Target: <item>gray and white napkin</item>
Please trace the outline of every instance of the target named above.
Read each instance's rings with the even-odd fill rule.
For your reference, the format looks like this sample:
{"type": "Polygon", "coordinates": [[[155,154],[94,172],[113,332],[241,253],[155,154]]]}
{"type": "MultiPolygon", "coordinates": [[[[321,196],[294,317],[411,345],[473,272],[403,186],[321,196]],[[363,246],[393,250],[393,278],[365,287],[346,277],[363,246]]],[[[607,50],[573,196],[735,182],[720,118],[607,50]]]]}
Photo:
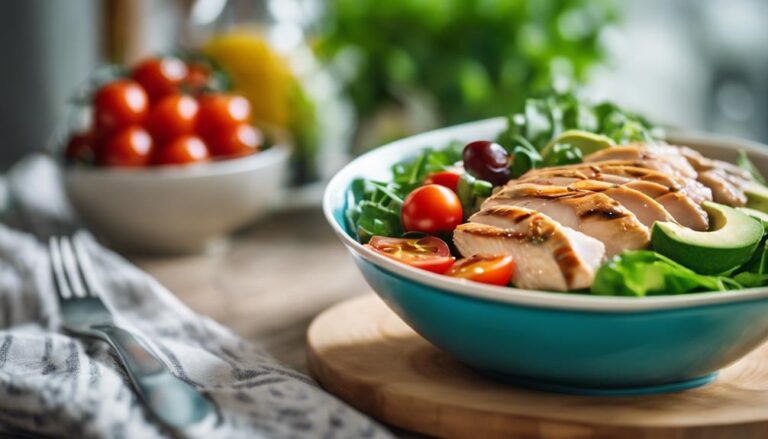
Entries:
{"type": "MultiPolygon", "coordinates": [[[[0,232],[0,431],[59,437],[97,438],[147,438],[164,437],[164,433],[148,417],[129,385],[126,376],[104,343],[73,338],[58,332],[59,316],[45,246],[38,240],[45,235],[73,229],[53,163],[43,156],[34,156],[17,165],[0,184],[0,206],[8,199],[0,232]]],[[[90,240],[90,252],[107,294],[106,299],[118,313],[119,323],[143,336],[174,375],[197,387],[214,402],[220,415],[217,421],[197,426],[184,433],[189,437],[214,438],[382,438],[391,436],[385,429],[321,389],[308,377],[278,364],[267,354],[213,321],[191,311],[155,280],[119,256],[90,240]]]]}

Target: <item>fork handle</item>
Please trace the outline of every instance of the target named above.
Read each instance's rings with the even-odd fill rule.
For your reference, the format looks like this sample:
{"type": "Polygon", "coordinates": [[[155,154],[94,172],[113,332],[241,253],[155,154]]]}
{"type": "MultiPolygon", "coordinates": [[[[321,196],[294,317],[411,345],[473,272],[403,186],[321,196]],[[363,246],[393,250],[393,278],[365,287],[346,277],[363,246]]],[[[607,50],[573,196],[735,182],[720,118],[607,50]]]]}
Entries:
{"type": "Polygon", "coordinates": [[[131,333],[114,325],[103,324],[91,326],[91,329],[99,334],[100,338],[110,344],[117,353],[128,375],[141,398],[155,416],[167,426],[177,429],[189,426],[202,420],[214,412],[214,408],[211,402],[203,397],[201,393],[185,382],[173,376],[144,343],[131,333]]]}

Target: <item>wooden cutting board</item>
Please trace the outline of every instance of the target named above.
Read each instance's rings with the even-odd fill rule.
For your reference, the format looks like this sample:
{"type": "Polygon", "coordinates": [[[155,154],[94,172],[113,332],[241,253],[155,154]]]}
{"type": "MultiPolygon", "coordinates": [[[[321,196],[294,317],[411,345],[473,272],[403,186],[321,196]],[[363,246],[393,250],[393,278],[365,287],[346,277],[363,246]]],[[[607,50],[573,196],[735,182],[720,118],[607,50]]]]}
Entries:
{"type": "Polygon", "coordinates": [[[340,303],[319,315],[307,331],[309,370],[323,387],[364,412],[388,424],[434,436],[465,438],[604,438],[717,439],[768,438],[768,344],[722,372],[715,382],[704,387],[679,393],[632,397],[597,397],[564,395],[527,390],[499,383],[479,375],[430,344],[410,329],[373,294],[340,303]]]}

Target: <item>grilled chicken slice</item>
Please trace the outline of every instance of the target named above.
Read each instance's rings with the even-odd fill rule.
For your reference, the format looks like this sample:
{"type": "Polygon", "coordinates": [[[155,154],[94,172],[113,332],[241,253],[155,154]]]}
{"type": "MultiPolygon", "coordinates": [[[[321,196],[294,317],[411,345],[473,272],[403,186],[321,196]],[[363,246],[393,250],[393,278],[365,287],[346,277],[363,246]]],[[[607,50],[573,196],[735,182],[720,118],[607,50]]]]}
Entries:
{"type": "Polygon", "coordinates": [[[535,169],[527,172],[519,180],[523,181],[528,179],[546,176],[566,176],[622,184],[632,180],[640,180],[653,182],[667,187],[672,191],[681,191],[697,203],[713,200],[710,189],[694,179],[677,175],[670,175],[653,169],[634,166],[639,163],[627,161],[614,161],[609,163],[600,162],[594,163],[585,163],[559,167],[535,169]]]}
{"type": "Polygon", "coordinates": [[[691,164],[698,171],[698,180],[712,189],[713,197],[716,202],[732,206],[745,206],[747,199],[744,189],[752,180],[748,172],[728,162],[706,158],[696,151],[687,147],[680,147],[681,153],[691,164]]]}
{"type": "Polygon", "coordinates": [[[536,211],[513,206],[497,206],[472,215],[469,222],[458,226],[454,232],[454,243],[461,254],[466,257],[478,254],[509,255],[515,258],[516,266],[513,278],[515,285],[520,288],[543,290],[564,291],[591,287],[595,271],[602,259],[604,252],[604,247],[602,243],[574,230],[562,226],[552,219],[536,211]]]}
{"type": "Polygon", "coordinates": [[[647,167],[663,172],[672,173],[690,178],[696,178],[697,172],[680,152],[679,148],[669,145],[662,145],[630,144],[630,145],[607,148],[588,155],[584,158],[584,162],[629,161],[643,164],[639,167],[647,167]]]}
{"type": "MultiPolygon", "coordinates": [[[[563,186],[572,191],[582,191],[601,192],[618,202],[635,215],[645,226],[650,227],[656,221],[676,221],[674,217],[660,204],[656,200],[641,192],[625,186],[594,180],[580,180],[574,179],[569,182],[561,178],[560,182],[565,184],[554,186],[563,186]]],[[[528,182],[532,183],[546,185],[552,185],[551,180],[544,179],[540,181],[534,180],[528,182]]]]}
{"type": "Polygon", "coordinates": [[[529,183],[511,182],[483,203],[481,211],[497,206],[519,206],[543,213],[566,227],[572,228],[600,241],[605,245],[607,258],[626,250],[639,249],[647,247],[650,238],[648,227],[641,223],[633,213],[619,203],[603,193],[586,191],[576,191],[563,187],[538,185],[529,183]]]}
{"type": "Polygon", "coordinates": [[[735,206],[742,206],[747,202],[743,188],[750,180],[749,173],[730,163],[706,158],[696,151],[686,147],[679,147],[671,145],[631,145],[601,150],[585,157],[584,161],[605,164],[612,163],[616,160],[634,160],[636,166],[647,167],[671,174],[695,179],[711,190],[713,200],[720,203],[735,206]]]}
{"type": "Polygon", "coordinates": [[[643,193],[654,199],[666,209],[675,219],[679,223],[684,226],[700,231],[708,230],[709,225],[709,219],[707,214],[701,206],[689,197],[679,192],[669,190],[669,188],[659,184],[646,181],[637,180],[627,183],[625,186],[643,193]]]}
{"type": "Polygon", "coordinates": [[[708,229],[708,216],[701,206],[688,197],[667,187],[654,182],[639,180],[626,180],[622,183],[609,183],[605,181],[587,180],[572,177],[550,176],[552,177],[532,178],[525,182],[543,185],[561,186],[575,190],[589,190],[597,192],[603,191],[609,196],[622,204],[635,214],[642,223],[650,227],[653,221],[669,221],[670,217],[683,226],[702,231],[708,229]],[[616,190],[605,191],[605,187],[614,188],[618,187],[630,190],[629,192],[616,190]],[[643,197],[638,195],[645,195],[650,201],[643,197]],[[659,208],[667,213],[661,212],[659,208]]]}
{"type": "Polygon", "coordinates": [[[703,171],[698,174],[698,181],[707,186],[712,190],[714,201],[719,203],[737,207],[745,206],[747,201],[747,197],[744,190],[748,182],[740,180],[739,178],[729,174],[721,168],[714,168],[709,170],[703,171]]]}
{"type": "Polygon", "coordinates": [[[698,152],[688,147],[678,147],[680,153],[691,165],[698,173],[713,169],[720,169],[729,175],[738,179],[746,183],[752,180],[749,173],[736,165],[725,161],[706,158],[698,152]]]}

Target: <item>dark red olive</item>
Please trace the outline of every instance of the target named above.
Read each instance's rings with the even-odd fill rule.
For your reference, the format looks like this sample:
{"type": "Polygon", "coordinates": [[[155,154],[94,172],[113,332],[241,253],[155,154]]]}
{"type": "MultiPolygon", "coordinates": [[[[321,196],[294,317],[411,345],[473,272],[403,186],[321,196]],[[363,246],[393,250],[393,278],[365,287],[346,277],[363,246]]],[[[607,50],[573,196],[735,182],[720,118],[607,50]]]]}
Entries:
{"type": "Polygon", "coordinates": [[[503,147],[496,143],[488,141],[475,141],[466,145],[463,151],[463,155],[464,167],[472,176],[489,182],[496,186],[505,184],[511,177],[509,166],[509,156],[507,152],[503,147]]]}

